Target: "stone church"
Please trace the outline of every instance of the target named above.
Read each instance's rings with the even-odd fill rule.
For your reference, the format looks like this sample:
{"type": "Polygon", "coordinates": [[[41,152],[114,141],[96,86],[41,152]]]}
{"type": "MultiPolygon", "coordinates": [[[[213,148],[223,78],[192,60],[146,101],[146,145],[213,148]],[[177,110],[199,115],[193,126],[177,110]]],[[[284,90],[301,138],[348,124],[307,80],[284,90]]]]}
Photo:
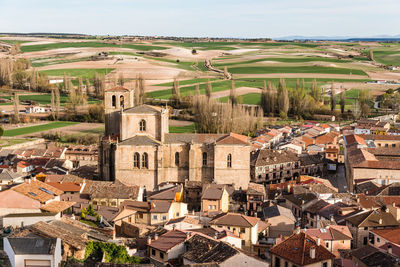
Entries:
{"type": "Polygon", "coordinates": [[[105,135],[100,142],[99,153],[99,166],[101,178],[108,181],[118,180],[126,184],[146,186],[147,190],[155,190],[161,184],[168,182],[183,183],[187,180],[192,181],[200,181],[204,183],[232,184],[236,187],[246,189],[250,179],[250,145],[246,136],[232,133],[228,134],[204,134],[182,133],[169,133],[169,109],[147,105],[134,106],[134,90],[119,86],[105,91],[105,135]]]}

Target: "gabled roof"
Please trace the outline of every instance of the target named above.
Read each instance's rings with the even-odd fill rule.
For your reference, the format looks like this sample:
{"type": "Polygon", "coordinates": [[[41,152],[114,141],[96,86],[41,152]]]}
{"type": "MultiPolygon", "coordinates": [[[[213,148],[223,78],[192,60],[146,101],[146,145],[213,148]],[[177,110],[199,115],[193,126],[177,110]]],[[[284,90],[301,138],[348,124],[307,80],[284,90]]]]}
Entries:
{"type": "Polygon", "coordinates": [[[127,139],[126,139],[119,143],[120,146],[124,146],[125,145],[129,146],[133,145],[138,146],[156,146],[161,144],[160,142],[148,135],[136,135],[132,137],[127,139]]]}
{"type": "Polygon", "coordinates": [[[54,252],[56,244],[56,238],[32,237],[9,237],[8,240],[10,244],[12,249],[16,255],[25,255],[29,254],[40,255],[52,255],[54,252]]]}
{"type": "Polygon", "coordinates": [[[352,235],[348,227],[347,226],[331,225],[325,228],[321,228],[317,229],[318,228],[306,229],[302,231],[306,233],[306,234],[314,238],[320,238],[324,240],[330,240],[334,241],[343,240],[352,240],[352,235]]]}
{"type": "Polygon", "coordinates": [[[105,90],[107,92],[124,92],[129,91],[131,90],[123,86],[116,86],[105,90]]]}
{"type": "Polygon", "coordinates": [[[249,195],[260,195],[265,197],[266,196],[266,192],[265,188],[263,184],[259,184],[250,182],[247,189],[246,194],[249,195]]]}
{"type": "Polygon", "coordinates": [[[64,192],[52,186],[34,179],[29,182],[26,182],[22,184],[16,186],[12,188],[12,190],[25,195],[33,199],[38,200],[41,202],[47,202],[47,201],[52,199],[59,195],[63,194],[64,192]]]}
{"type": "Polygon", "coordinates": [[[188,216],[184,216],[184,217],[177,218],[169,220],[166,224],[167,225],[171,225],[183,222],[190,224],[197,225],[201,225],[199,220],[192,218],[188,216]]]}
{"type": "Polygon", "coordinates": [[[148,245],[149,247],[154,248],[161,251],[166,252],[178,245],[183,243],[187,239],[187,235],[185,232],[178,230],[172,230],[162,235],[156,240],[152,240],[151,244],[148,245]]]}
{"type": "Polygon", "coordinates": [[[216,143],[218,145],[247,145],[248,143],[248,137],[243,135],[241,135],[234,133],[230,133],[230,134],[223,137],[217,140],[216,143]]]}
{"type": "Polygon", "coordinates": [[[379,210],[374,210],[363,212],[360,213],[350,217],[346,218],[346,220],[355,226],[360,227],[375,227],[394,226],[398,226],[400,225],[391,213],[383,211],[378,209],[379,210]]]}
{"type": "Polygon", "coordinates": [[[41,207],[40,209],[49,212],[54,213],[58,213],[64,211],[69,208],[75,204],[75,202],[65,201],[57,201],[55,200],[41,207]]]}
{"type": "Polygon", "coordinates": [[[276,206],[264,207],[263,210],[263,214],[265,219],[267,220],[270,218],[276,217],[279,216],[284,216],[290,219],[294,222],[296,221],[296,219],[293,214],[291,210],[287,208],[283,207],[279,205],[274,205],[276,206]]]}
{"type": "Polygon", "coordinates": [[[142,105],[141,105],[129,108],[124,110],[124,113],[141,114],[157,114],[161,113],[162,108],[154,106],[144,104],[142,105]]]}
{"type": "Polygon", "coordinates": [[[0,208],[11,209],[39,209],[40,207],[40,203],[39,201],[20,193],[15,191],[11,189],[3,191],[0,192],[0,208]]]}
{"type": "Polygon", "coordinates": [[[12,172],[6,169],[4,169],[0,174],[0,180],[5,181],[11,181],[15,179],[24,176],[21,174],[16,172],[12,172]]]}
{"type": "Polygon", "coordinates": [[[210,222],[210,224],[217,225],[237,226],[242,227],[253,227],[258,223],[259,219],[255,217],[252,217],[237,213],[223,213],[214,217],[210,222]]]}
{"type": "Polygon", "coordinates": [[[400,245],[400,228],[387,228],[385,229],[377,229],[369,230],[373,233],[379,236],[380,236],[388,241],[393,243],[397,245],[400,245]]]}
{"type": "Polygon", "coordinates": [[[279,151],[268,149],[262,149],[251,153],[250,157],[251,165],[254,166],[263,166],[279,164],[299,161],[299,159],[296,154],[289,151],[279,151]]]}
{"type": "Polygon", "coordinates": [[[81,184],[80,183],[68,182],[46,182],[46,184],[48,184],[56,188],[65,192],[80,192],[81,186],[81,184]]]}
{"type": "Polygon", "coordinates": [[[224,190],[226,190],[225,186],[224,185],[210,184],[205,184],[202,189],[201,199],[214,200],[221,200],[224,190]]]}
{"type": "Polygon", "coordinates": [[[156,192],[155,192],[150,196],[147,198],[150,200],[163,200],[174,201],[177,193],[182,192],[182,185],[177,185],[170,188],[156,192]]]}
{"type": "Polygon", "coordinates": [[[336,257],[329,250],[322,245],[318,246],[316,242],[313,238],[303,232],[298,234],[294,234],[282,242],[276,245],[270,249],[270,253],[277,255],[282,258],[286,259],[292,262],[297,265],[303,266],[320,262],[332,259],[332,260],[336,257]],[[310,258],[310,251],[313,247],[315,250],[315,258],[310,258]]]}
{"type": "Polygon", "coordinates": [[[314,200],[318,198],[313,194],[311,193],[305,193],[303,194],[299,194],[293,195],[295,194],[283,195],[283,196],[285,199],[298,206],[300,206],[308,203],[309,202],[314,200]]]}
{"type": "Polygon", "coordinates": [[[211,144],[215,142],[219,139],[227,135],[222,134],[205,134],[185,133],[168,133],[164,135],[164,143],[169,144],[174,144],[179,143],[177,144],[185,143],[183,144],[194,143],[202,143],[211,144]]]}

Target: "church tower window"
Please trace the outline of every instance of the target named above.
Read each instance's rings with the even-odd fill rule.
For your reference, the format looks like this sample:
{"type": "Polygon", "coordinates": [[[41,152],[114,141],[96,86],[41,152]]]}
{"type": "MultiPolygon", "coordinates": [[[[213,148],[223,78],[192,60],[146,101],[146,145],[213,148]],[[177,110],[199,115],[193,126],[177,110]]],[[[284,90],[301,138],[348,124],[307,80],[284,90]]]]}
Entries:
{"type": "Polygon", "coordinates": [[[120,107],[124,108],[124,97],[122,94],[120,97],[120,107]]]}
{"type": "Polygon", "coordinates": [[[147,153],[143,153],[142,158],[142,168],[143,168],[147,169],[148,167],[148,155],[147,153]]]}
{"type": "Polygon", "coordinates": [[[230,154],[228,154],[227,159],[227,167],[230,168],[232,167],[232,155],[230,154]]]}
{"type": "Polygon", "coordinates": [[[142,119],[139,124],[139,127],[140,131],[146,131],[146,121],[142,119]]]}
{"type": "Polygon", "coordinates": [[[179,152],[176,152],[175,155],[175,165],[178,166],[179,166],[179,152]]]}
{"type": "Polygon", "coordinates": [[[116,97],[114,94],[112,97],[112,107],[114,107],[115,109],[116,105],[116,97]]]}
{"type": "Polygon", "coordinates": [[[136,152],[134,155],[134,168],[140,168],[140,154],[136,152]]]}
{"type": "Polygon", "coordinates": [[[205,152],[203,152],[202,157],[202,164],[203,166],[207,166],[207,153],[205,152]]]}

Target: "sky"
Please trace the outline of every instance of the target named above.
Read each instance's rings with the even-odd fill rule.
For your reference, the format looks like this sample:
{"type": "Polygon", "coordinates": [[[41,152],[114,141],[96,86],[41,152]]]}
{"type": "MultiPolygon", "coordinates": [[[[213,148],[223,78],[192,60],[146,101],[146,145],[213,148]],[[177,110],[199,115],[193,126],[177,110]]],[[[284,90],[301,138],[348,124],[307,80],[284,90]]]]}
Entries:
{"type": "Polygon", "coordinates": [[[228,0],[107,0],[0,0],[0,32],[14,32],[25,33],[40,32],[75,33],[105,35],[142,35],[200,37],[274,38],[289,36],[333,36],[366,37],[389,35],[400,35],[400,18],[399,14],[400,6],[400,0],[228,0]]]}

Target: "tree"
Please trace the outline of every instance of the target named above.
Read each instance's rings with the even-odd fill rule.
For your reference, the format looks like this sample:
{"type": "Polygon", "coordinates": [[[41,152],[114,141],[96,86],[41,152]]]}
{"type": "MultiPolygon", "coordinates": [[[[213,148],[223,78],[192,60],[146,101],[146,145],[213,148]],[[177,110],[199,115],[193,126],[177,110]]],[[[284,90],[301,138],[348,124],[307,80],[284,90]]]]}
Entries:
{"type": "Polygon", "coordinates": [[[289,99],[289,95],[287,87],[284,79],[280,79],[278,90],[278,100],[279,114],[284,113],[287,115],[289,110],[290,104],[289,99]]]}
{"type": "Polygon", "coordinates": [[[336,93],[334,85],[334,84],[332,81],[331,88],[331,102],[330,100],[331,111],[334,111],[336,106],[336,93]]]}
{"type": "Polygon", "coordinates": [[[19,123],[19,97],[17,92],[15,92],[14,95],[14,121],[15,123],[19,123]]]}
{"type": "Polygon", "coordinates": [[[142,75],[143,74],[139,74],[138,80],[139,92],[139,103],[142,104],[144,103],[145,93],[145,81],[142,75]]]}
{"type": "Polygon", "coordinates": [[[340,95],[340,105],[341,113],[344,114],[345,108],[345,104],[346,100],[345,95],[345,91],[342,91],[340,95]]]}
{"type": "Polygon", "coordinates": [[[264,112],[265,113],[269,113],[268,105],[269,101],[268,96],[269,98],[266,82],[264,79],[264,85],[262,90],[261,99],[261,106],[264,112]]]}
{"type": "Polygon", "coordinates": [[[180,89],[179,82],[176,77],[175,77],[173,81],[173,86],[172,91],[173,97],[177,99],[178,100],[180,100],[180,89]]]}
{"type": "Polygon", "coordinates": [[[196,90],[195,93],[196,91],[196,96],[199,96],[200,94],[200,88],[199,84],[196,84],[196,88],[195,86],[196,90]]]}
{"type": "Polygon", "coordinates": [[[232,104],[233,105],[238,104],[238,99],[236,93],[236,89],[235,84],[233,78],[231,81],[231,85],[230,94],[229,98],[232,104]]]}
{"type": "Polygon", "coordinates": [[[118,82],[119,87],[120,86],[124,86],[124,77],[122,72],[120,74],[119,72],[118,82]]]}
{"type": "Polygon", "coordinates": [[[1,138],[4,134],[4,128],[0,126],[0,136],[1,138]]]}
{"type": "Polygon", "coordinates": [[[316,102],[319,103],[321,99],[321,91],[318,87],[317,84],[316,79],[314,79],[312,85],[311,95],[316,102]]]}
{"type": "Polygon", "coordinates": [[[59,119],[60,107],[60,90],[58,86],[55,86],[55,93],[54,91],[55,97],[55,108],[56,112],[55,115],[57,120],[59,119]]]}
{"type": "Polygon", "coordinates": [[[85,83],[86,87],[86,93],[87,95],[91,94],[90,87],[90,82],[89,78],[86,78],[86,85],[85,83]]]}
{"type": "Polygon", "coordinates": [[[54,120],[55,118],[55,93],[53,88],[51,91],[51,115],[54,120]]]}
{"type": "Polygon", "coordinates": [[[361,113],[360,115],[363,117],[367,117],[369,115],[370,111],[370,107],[372,104],[372,98],[370,90],[360,90],[359,101],[361,113]]]}
{"type": "Polygon", "coordinates": [[[211,82],[210,79],[208,79],[206,85],[206,92],[205,92],[207,97],[210,98],[211,98],[212,88],[211,82]]]}
{"type": "Polygon", "coordinates": [[[374,61],[374,54],[373,50],[369,50],[368,57],[370,61],[374,61]]]}

